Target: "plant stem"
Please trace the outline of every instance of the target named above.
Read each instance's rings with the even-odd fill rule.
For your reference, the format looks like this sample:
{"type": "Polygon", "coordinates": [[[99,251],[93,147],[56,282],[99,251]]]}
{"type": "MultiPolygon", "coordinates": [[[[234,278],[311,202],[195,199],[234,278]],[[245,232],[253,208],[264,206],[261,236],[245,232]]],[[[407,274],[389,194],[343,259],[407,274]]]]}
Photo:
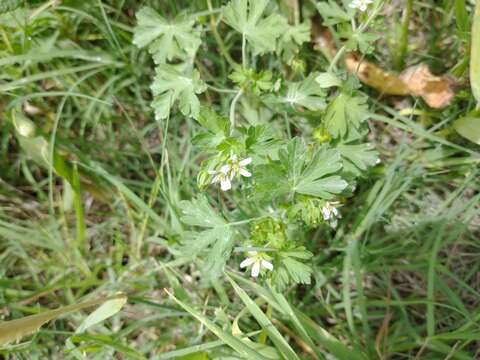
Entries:
{"type": "Polygon", "coordinates": [[[84,213],[82,204],[81,193],[81,188],[77,165],[77,163],[73,163],[72,180],[72,187],[74,194],[73,200],[76,218],[77,244],[77,248],[81,254],[85,254],[87,252],[86,233],[86,227],[84,213]]]}
{"type": "Polygon", "coordinates": [[[246,37],[244,32],[242,35],[242,65],[244,69],[247,67],[246,49],[246,37]]]}
{"type": "Polygon", "coordinates": [[[232,67],[236,66],[237,64],[232,58],[228,52],[222,39],[219,34],[217,30],[217,23],[216,19],[214,15],[215,13],[212,7],[212,5],[211,0],[207,0],[207,4],[210,14],[210,26],[211,30],[216,42],[217,42],[218,48],[221,54],[232,67]]]}
{"type": "Polygon", "coordinates": [[[407,51],[409,31],[408,30],[412,15],[413,4],[413,0],[407,0],[406,6],[403,12],[403,16],[402,23],[399,35],[397,41],[398,47],[397,45],[397,50],[395,62],[395,66],[397,70],[402,70],[404,66],[404,62],[407,51]]]}
{"type": "MultiPolygon", "coordinates": [[[[378,5],[371,13],[366,22],[362,24],[356,29],[354,29],[353,35],[358,35],[365,31],[368,26],[370,23],[376,16],[380,10],[381,6],[382,5],[378,5]]],[[[327,71],[330,72],[335,69],[338,62],[341,58],[345,52],[347,50],[345,45],[343,45],[335,55],[329,66],[327,71]]],[[[352,26],[354,23],[353,21],[352,26]]]]}
{"type": "Polygon", "coordinates": [[[229,117],[231,126],[230,133],[230,135],[232,135],[235,127],[235,110],[236,104],[243,93],[243,91],[244,90],[240,89],[235,96],[232,101],[230,108],[230,113],[229,117]]]}

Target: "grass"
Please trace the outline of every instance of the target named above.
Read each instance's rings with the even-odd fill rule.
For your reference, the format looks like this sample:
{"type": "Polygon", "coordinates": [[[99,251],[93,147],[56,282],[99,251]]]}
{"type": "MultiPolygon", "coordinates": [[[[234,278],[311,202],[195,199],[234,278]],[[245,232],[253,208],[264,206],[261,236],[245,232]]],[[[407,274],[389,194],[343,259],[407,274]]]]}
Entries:
{"type": "MultiPolygon", "coordinates": [[[[356,195],[342,209],[343,218],[337,232],[322,227],[309,233],[305,245],[314,255],[312,285],[291,286],[281,293],[240,273],[236,260],[230,262],[225,276],[212,283],[201,275],[202,261],[184,255],[177,246],[185,226],[179,219],[181,201],[199,193],[196,178],[203,155],[191,142],[200,131],[199,125],[175,112],[167,121],[156,122],[150,104],[151,96],[149,87],[155,72],[149,54],[131,44],[136,12],[145,3],[159,9],[158,2],[128,0],[68,1],[30,1],[27,7],[0,15],[0,93],[0,302],[0,320],[5,321],[80,302],[105,297],[120,291],[128,294],[128,303],[114,317],[76,334],[87,313],[73,313],[43,327],[35,335],[0,349],[6,359],[84,358],[189,359],[226,358],[271,359],[439,359],[477,359],[480,355],[479,269],[480,203],[479,163],[480,148],[452,131],[453,122],[476,108],[468,83],[468,50],[468,23],[473,11],[464,14],[461,5],[472,8],[473,2],[409,1],[404,15],[400,1],[387,1],[385,12],[373,24],[386,30],[370,57],[388,69],[426,61],[434,70],[456,69],[457,96],[447,108],[435,111],[416,98],[407,98],[406,111],[395,106],[401,99],[382,96],[365,86],[361,89],[369,96],[371,137],[383,161],[357,183],[356,195]],[[15,135],[14,113],[29,117],[46,143],[21,143],[15,135]],[[54,167],[35,160],[45,150],[54,167]]],[[[164,14],[197,13],[209,35],[197,66],[210,86],[203,98],[218,102],[227,115],[236,93],[218,93],[218,89],[231,90],[227,64],[240,61],[245,48],[217,22],[221,1],[162,1],[164,14]],[[216,72],[211,73],[208,63],[214,63],[216,72]]],[[[311,67],[325,69],[331,64],[309,45],[301,48],[311,67]]],[[[238,206],[245,211],[256,205],[243,197],[238,206]]],[[[226,196],[215,204],[227,210],[231,199],[226,196]]],[[[300,124],[286,118],[290,131],[300,124]]],[[[286,123],[271,125],[277,133],[286,123]]],[[[245,109],[241,99],[235,107],[245,109]]],[[[206,191],[218,199],[216,190],[206,191]]]]}

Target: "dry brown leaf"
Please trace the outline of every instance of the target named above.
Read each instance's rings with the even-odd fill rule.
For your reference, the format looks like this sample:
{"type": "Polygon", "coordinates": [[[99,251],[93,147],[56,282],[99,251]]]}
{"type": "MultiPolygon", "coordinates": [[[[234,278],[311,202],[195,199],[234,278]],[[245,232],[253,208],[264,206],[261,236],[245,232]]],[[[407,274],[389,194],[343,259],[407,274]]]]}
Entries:
{"type": "MultiPolygon", "coordinates": [[[[344,58],[344,64],[346,69],[351,73],[357,76],[362,82],[371,87],[384,94],[392,95],[405,96],[410,95],[422,97],[427,104],[433,108],[442,108],[449,105],[455,94],[453,88],[454,82],[447,76],[437,76],[432,74],[427,65],[423,64],[418,65],[407,68],[398,76],[387,71],[375,64],[360,58],[360,56],[353,52],[347,54],[344,58]]],[[[329,54],[334,55],[337,51],[332,35],[328,29],[319,25],[318,21],[312,21],[312,40],[315,49],[329,54]]]]}
{"type": "Polygon", "coordinates": [[[431,73],[427,65],[423,64],[418,64],[420,65],[409,67],[400,74],[400,78],[406,83],[412,94],[422,97],[429,106],[433,108],[442,108],[449,105],[455,94],[452,89],[453,81],[446,76],[436,76],[431,73]]]}
{"type": "Polygon", "coordinates": [[[362,82],[369,86],[374,88],[382,93],[393,95],[410,95],[410,90],[405,82],[401,80],[398,76],[392,74],[385,71],[378,66],[370,62],[364,60],[360,61],[355,54],[349,53],[345,59],[345,66],[349,72],[356,75],[362,82]]]}

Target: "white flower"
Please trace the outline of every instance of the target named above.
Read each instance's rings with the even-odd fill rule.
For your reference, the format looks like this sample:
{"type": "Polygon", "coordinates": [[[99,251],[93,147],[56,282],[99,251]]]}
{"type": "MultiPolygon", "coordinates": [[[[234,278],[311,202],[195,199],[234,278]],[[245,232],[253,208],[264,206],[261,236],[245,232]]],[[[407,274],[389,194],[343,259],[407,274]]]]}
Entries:
{"type": "Polygon", "coordinates": [[[252,162],[252,158],[249,157],[239,161],[237,157],[238,156],[234,154],[230,156],[231,170],[231,179],[237,175],[237,173],[245,177],[251,177],[252,174],[246,169],[246,166],[252,162]]]}
{"type": "Polygon", "coordinates": [[[251,271],[251,277],[258,277],[258,276],[262,267],[272,272],[273,268],[272,263],[267,260],[267,256],[262,253],[258,253],[255,251],[248,251],[249,257],[242,261],[239,268],[244,268],[253,265],[251,271]]]}
{"type": "Polygon", "coordinates": [[[245,167],[252,162],[252,159],[249,157],[239,161],[237,155],[233,154],[228,161],[228,163],[222,166],[218,171],[214,170],[209,170],[208,173],[214,176],[211,182],[212,184],[219,183],[223,191],[228,191],[232,188],[231,182],[238,174],[245,177],[250,177],[253,175],[245,167]]]}
{"type": "Polygon", "coordinates": [[[219,183],[222,191],[227,191],[231,189],[231,179],[230,172],[231,168],[229,164],[222,166],[219,171],[211,170],[207,171],[211,175],[215,175],[212,180],[211,182],[212,184],[219,183]]]}
{"type": "Polygon", "coordinates": [[[332,228],[336,228],[337,224],[337,219],[342,217],[341,216],[337,208],[332,203],[328,202],[326,202],[324,206],[323,206],[321,210],[323,217],[324,220],[329,222],[329,223],[332,228]]]}
{"type": "Polygon", "coordinates": [[[373,3],[375,1],[373,0],[353,0],[349,5],[350,8],[358,9],[363,12],[367,9],[368,5],[373,3]]]}

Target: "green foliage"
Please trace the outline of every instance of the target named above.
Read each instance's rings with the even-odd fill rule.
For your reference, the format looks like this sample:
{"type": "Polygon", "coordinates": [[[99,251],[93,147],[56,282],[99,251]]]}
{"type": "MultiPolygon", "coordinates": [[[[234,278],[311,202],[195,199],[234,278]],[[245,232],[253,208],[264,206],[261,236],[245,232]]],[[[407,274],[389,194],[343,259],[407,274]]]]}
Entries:
{"type": "Polygon", "coordinates": [[[265,10],[270,0],[233,0],[224,8],[223,15],[226,23],[242,34],[252,47],[255,55],[275,51],[277,39],[284,34],[287,29],[287,24],[285,19],[276,13],[263,17],[265,10]]]}
{"type": "Polygon", "coordinates": [[[205,91],[206,86],[200,78],[200,74],[194,69],[190,75],[184,74],[172,66],[164,65],[157,68],[157,74],[151,86],[152,91],[155,96],[152,105],[155,111],[155,116],[157,120],[161,120],[167,118],[170,114],[172,106],[177,102],[180,110],[183,115],[198,118],[200,111],[200,103],[196,95],[205,91]]]}
{"type": "Polygon", "coordinates": [[[190,58],[193,57],[201,42],[199,32],[194,29],[194,20],[186,19],[169,22],[154,10],[148,7],[144,7],[137,12],[137,25],[135,29],[133,43],[139,47],[144,47],[148,46],[149,51],[153,57],[156,64],[163,64],[168,60],[170,61],[178,58],[182,59],[186,57],[190,58]]]}
{"type": "Polygon", "coordinates": [[[280,38],[279,45],[279,52],[281,55],[283,60],[287,62],[287,63],[291,63],[294,58],[298,53],[300,49],[302,44],[307,43],[310,39],[311,24],[309,20],[297,25],[287,25],[287,27],[280,38]]]}
{"type": "Polygon", "coordinates": [[[0,15],[1,110],[4,120],[0,134],[0,262],[1,336],[13,338],[36,329],[51,309],[67,304],[79,304],[86,293],[94,300],[111,291],[129,292],[128,312],[106,319],[120,309],[124,298],[101,307],[90,316],[84,311],[58,318],[36,333],[34,339],[0,348],[1,359],[73,358],[99,360],[115,358],[153,359],[318,359],[361,360],[381,358],[475,359],[478,355],[478,262],[475,257],[479,219],[479,160],[476,99],[469,85],[475,86],[475,76],[469,76],[469,63],[475,64],[475,36],[471,37],[475,1],[408,1],[412,11],[378,0],[363,10],[350,8],[351,1],[82,1],[0,1],[0,8],[17,9],[0,15]],[[435,75],[447,72],[456,78],[455,96],[447,107],[433,110],[414,97],[380,95],[347,69],[345,59],[352,54],[388,72],[404,70],[399,64],[428,63],[435,75]]]}
{"type": "Polygon", "coordinates": [[[313,268],[297,260],[308,260],[312,258],[313,254],[305,250],[304,246],[293,250],[282,251],[277,254],[276,264],[278,264],[275,272],[272,278],[273,283],[280,291],[286,288],[290,283],[303,284],[309,285],[313,268]]]}
{"type": "Polygon", "coordinates": [[[183,213],[181,219],[187,225],[205,228],[205,230],[199,232],[195,231],[187,232],[184,239],[184,251],[187,256],[195,256],[206,253],[204,272],[206,276],[213,278],[220,275],[229,256],[233,245],[232,238],[233,234],[227,222],[214,211],[209,204],[205,196],[189,201],[182,201],[180,205],[183,213]]]}
{"type": "Polygon", "coordinates": [[[352,17],[353,16],[346,11],[342,7],[333,0],[329,0],[327,1],[320,1],[316,2],[316,6],[323,19],[324,24],[327,26],[335,25],[339,23],[351,21],[352,17]]]}
{"type": "Polygon", "coordinates": [[[238,68],[233,71],[229,78],[241,88],[245,91],[249,91],[256,95],[260,95],[262,92],[266,92],[272,90],[273,86],[272,79],[272,73],[269,71],[264,71],[256,73],[254,69],[249,68],[249,69],[238,68]]]}
{"type": "Polygon", "coordinates": [[[353,97],[343,92],[334,98],[327,108],[324,119],[325,126],[328,131],[334,138],[345,137],[350,127],[358,129],[361,124],[368,118],[368,110],[364,99],[357,97],[353,97]]]}
{"type": "Polygon", "coordinates": [[[339,152],[344,160],[344,170],[352,173],[357,176],[361,176],[368,168],[374,166],[379,160],[378,154],[373,147],[372,144],[366,143],[357,144],[347,143],[342,143],[336,146],[336,148],[339,152]]]}
{"type": "Polygon", "coordinates": [[[313,111],[325,109],[326,104],[325,101],[326,94],[316,80],[317,74],[312,73],[304,80],[297,82],[288,83],[286,94],[279,100],[293,107],[302,107],[313,111]]]}
{"type": "Polygon", "coordinates": [[[0,14],[6,13],[7,12],[12,11],[18,8],[23,5],[24,5],[25,1],[23,0],[2,0],[4,1],[0,2],[0,14]]]}
{"type": "Polygon", "coordinates": [[[325,147],[320,147],[307,152],[307,147],[301,138],[294,138],[289,143],[286,149],[282,149],[279,153],[279,160],[267,165],[262,166],[258,170],[257,178],[258,184],[257,189],[259,193],[270,198],[290,193],[295,193],[320,197],[326,199],[332,199],[335,194],[339,194],[348,186],[347,182],[337,175],[332,175],[342,169],[342,164],[340,155],[336,150],[325,147]]]}

